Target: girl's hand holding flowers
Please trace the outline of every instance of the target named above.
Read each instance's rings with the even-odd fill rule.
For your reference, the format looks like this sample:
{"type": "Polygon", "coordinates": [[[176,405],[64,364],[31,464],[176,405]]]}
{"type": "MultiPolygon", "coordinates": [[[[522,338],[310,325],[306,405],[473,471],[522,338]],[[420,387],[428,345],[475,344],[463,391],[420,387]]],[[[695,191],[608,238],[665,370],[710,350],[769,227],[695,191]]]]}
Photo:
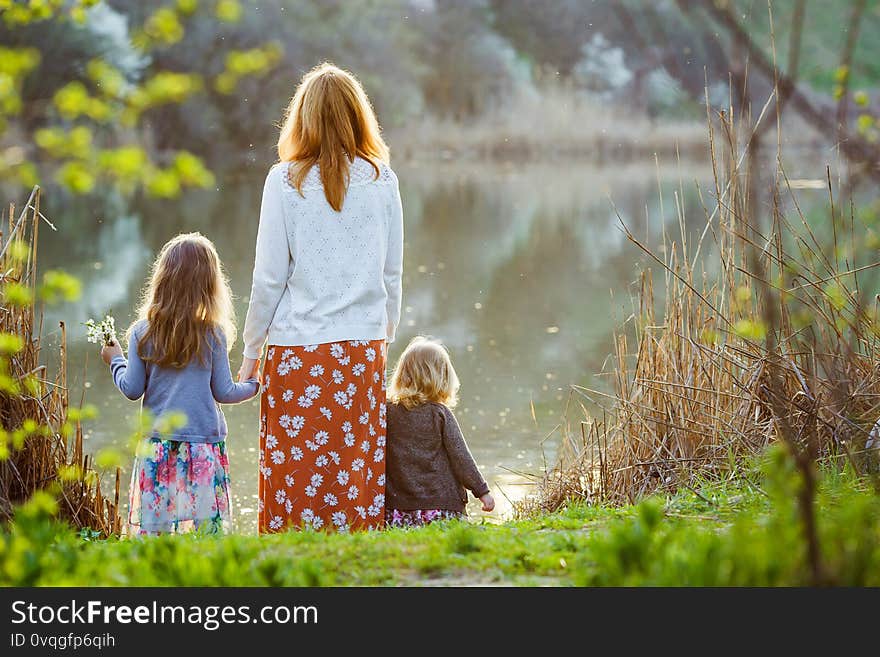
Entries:
{"type": "Polygon", "coordinates": [[[101,356],[104,362],[109,365],[112,359],[116,356],[124,356],[123,352],[117,341],[115,326],[115,319],[108,313],[101,322],[97,323],[93,319],[86,320],[87,334],[87,340],[91,343],[96,344],[100,342],[102,345],[101,356]]]}
{"type": "Polygon", "coordinates": [[[124,356],[123,350],[117,342],[113,342],[110,346],[106,344],[102,346],[101,352],[101,356],[105,364],[109,365],[114,357],[119,356],[124,356]]]}

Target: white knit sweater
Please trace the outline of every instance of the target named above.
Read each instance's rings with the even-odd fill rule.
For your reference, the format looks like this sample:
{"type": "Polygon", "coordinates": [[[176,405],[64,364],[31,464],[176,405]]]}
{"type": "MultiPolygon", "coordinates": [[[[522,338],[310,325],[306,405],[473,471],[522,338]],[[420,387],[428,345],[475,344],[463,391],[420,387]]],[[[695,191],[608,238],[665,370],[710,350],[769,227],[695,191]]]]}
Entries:
{"type": "Polygon", "coordinates": [[[304,181],[301,196],[288,179],[288,163],[278,163],[270,169],[264,186],[249,307],[244,327],[244,356],[259,359],[266,341],[275,345],[300,346],[347,340],[393,340],[400,316],[403,239],[402,211],[397,178],[392,169],[382,163],[378,178],[369,162],[357,157],[350,167],[350,181],[341,212],[335,212],[326,200],[317,166],[312,168],[304,181]]]}

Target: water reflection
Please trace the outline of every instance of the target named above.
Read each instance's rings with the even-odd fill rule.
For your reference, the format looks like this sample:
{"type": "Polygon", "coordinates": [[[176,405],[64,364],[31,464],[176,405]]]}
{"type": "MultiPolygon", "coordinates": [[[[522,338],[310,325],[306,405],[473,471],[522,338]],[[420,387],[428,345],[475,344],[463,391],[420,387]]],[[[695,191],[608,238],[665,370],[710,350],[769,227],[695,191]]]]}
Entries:
{"type": "MultiPolygon", "coordinates": [[[[672,220],[673,204],[667,200],[665,218],[661,214],[654,167],[591,167],[570,165],[530,167],[470,166],[399,165],[406,224],[404,311],[398,342],[391,349],[392,362],[411,336],[426,332],[448,343],[463,385],[458,416],[485,477],[502,489],[497,497],[502,514],[507,508],[505,496],[515,499],[525,491],[512,471],[538,472],[545,458],[552,459],[553,444],[539,442],[558,422],[569,383],[585,383],[601,366],[612,346],[611,332],[631,311],[629,292],[640,262],[638,252],[624,240],[610,197],[631,230],[656,245],[663,223],[672,220]]],[[[78,323],[112,309],[121,325],[127,324],[152,257],[167,239],[180,231],[199,230],[215,241],[231,280],[241,318],[246,307],[263,172],[254,170],[225,181],[216,192],[195,194],[178,203],[138,201],[96,215],[85,208],[49,208],[60,229],[42,242],[42,267],[65,266],[84,280],[84,299],[74,307],[54,310],[48,321],[64,318],[71,325],[70,370],[74,393],[86,383],[86,399],[101,408],[101,418],[88,429],[87,450],[111,443],[124,445],[137,407],[118,395],[78,323]]],[[[256,524],[257,402],[226,408],[238,531],[254,531],[256,524]]],[[[661,183],[669,199],[680,175],[686,180],[705,177],[704,167],[675,173],[675,180],[661,183]]],[[[699,220],[701,212],[696,194],[684,194],[685,214],[699,220]]]]}

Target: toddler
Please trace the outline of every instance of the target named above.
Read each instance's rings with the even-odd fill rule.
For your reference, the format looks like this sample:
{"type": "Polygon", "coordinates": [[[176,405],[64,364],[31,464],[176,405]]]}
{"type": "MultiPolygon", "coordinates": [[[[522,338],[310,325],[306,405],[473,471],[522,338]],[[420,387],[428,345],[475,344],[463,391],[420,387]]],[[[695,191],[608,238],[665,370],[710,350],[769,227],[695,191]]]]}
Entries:
{"type": "Polygon", "coordinates": [[[391,377],[388,393],[387,422],[386,505],[386,526],[420,526],[436,520],[463,517],[467,500],[466,488],[482,501],[482,510],[490,513],[494,508],[494,500],[470,453],[452,409],[456,404],[459,381],[447,351],[439,342],[421,336],[413,339],[405,349],[391,377]]]}

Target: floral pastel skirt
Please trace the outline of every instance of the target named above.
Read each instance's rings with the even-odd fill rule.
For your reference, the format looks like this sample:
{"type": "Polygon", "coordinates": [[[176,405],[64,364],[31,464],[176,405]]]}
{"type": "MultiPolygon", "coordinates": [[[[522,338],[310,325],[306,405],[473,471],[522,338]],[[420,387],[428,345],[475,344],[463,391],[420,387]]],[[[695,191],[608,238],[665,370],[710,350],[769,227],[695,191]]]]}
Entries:
{"type": "Polygon", "coordinates": [[[386,415],[385,364],[386,345],[384,340],[370,341],[345,341],[306,346],[269,346],[264,367],[260,430],[259,529],[260,533],[277,532],[292,528],[341,532],[381,528],[384,520],[386,415]]]}
{"type": "Polygon", "coordinates": [[[464,517],[464,513],[449,510],[437,509],[407,510],[391,509],[386,509],[385,516],[385,523],[387,528],[396,527],[417,527],[426,525],[437,521],[459,519],[464,517]]]}
{"type": "Polygon", "coordinates": [[[214,533],[231,531],[231,505],[229,487],[229,465],[225,442],[209,444],[185,442],[152,438],[142,442],[133,468],[129,498],[129,536],[200,531],[214,533]]]}

